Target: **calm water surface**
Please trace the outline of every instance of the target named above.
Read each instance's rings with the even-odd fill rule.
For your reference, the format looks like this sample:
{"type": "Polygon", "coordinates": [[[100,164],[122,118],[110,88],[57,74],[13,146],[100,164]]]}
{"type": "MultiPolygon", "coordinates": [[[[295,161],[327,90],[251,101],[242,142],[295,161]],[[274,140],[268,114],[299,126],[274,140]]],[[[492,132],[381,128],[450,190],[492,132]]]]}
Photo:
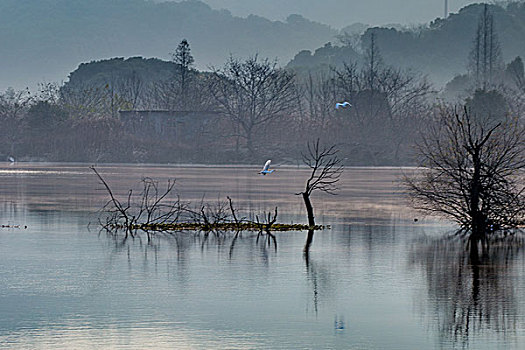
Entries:
{"type": "MultiPolygon", "coordinates": [[[[521,250],[495,247],[483,266],[470,266],[460,246],[441,238],[454,229],[449,223],[419,216],[407,207],[398,179],[406,170],[390,168],[346,168],[338,196],[314,195],[313,201],[318,222],[333,228],[315,234],[309,258],[302,256],[307,232],[277,233],[277,250],[247,233],[232,246],[231,238],[204,240],[202,236],[190,233],[156,237],[149,243],[145,237],[126,240],[99,232],[96,223],[97,211],[108,198],[87,164],[28,164],[0,165],[0,224],[21,226],[0,229],[0,348],[71,348],[272,349],[525,349],[525,261],[521,250]]],[[[263,213],[278,205],[280,222],[306,222],[303,205],[297,193],[308,174],[303,168],[280,168],[271,176],[258,176],[256,167],[99,166],[99,170],[118,194],[123,196],[129,188],[139,188],[140,177],[147,176],[163,181],[175,177],[179,194],[185,201],[215,200],[230,195],[241,212],[263,213]]]]}

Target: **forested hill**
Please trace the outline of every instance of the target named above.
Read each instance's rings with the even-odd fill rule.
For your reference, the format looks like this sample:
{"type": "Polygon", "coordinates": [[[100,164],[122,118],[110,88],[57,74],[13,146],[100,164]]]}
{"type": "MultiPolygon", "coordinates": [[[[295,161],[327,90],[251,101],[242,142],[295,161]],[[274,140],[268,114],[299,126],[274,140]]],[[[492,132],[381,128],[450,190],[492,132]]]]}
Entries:
{"type": "MultiPolygon", "coordinates": [[[[456,74],[465,72],[469,53],[472,48],[480,16],[484,5],[480,4],[474,4],[463,8],[456,14],[451,14],[447,19],[437,19],[428,25],[417,29],[405,30],[390,28],[370,28],[357,40],[352,41],[359,51],[364,52],[370,40],[371,34],[375,33],[376,44],[386,64],[402,67],[413,68],[429,76],[435,82],[442,84],[448,81],[456,74]]],[[[525,3],[509,3],[506,7],[495,5],[488,5],[494,19],[494,29],[500,43],[503,61],[508,62],[517,56],[525,57],[525,3]]],[[[350,47],[325,45],[314,52],[302,51],[289,63],[289,67],[304,68],[313,68],[326,65],[330,62],[336,64],[349,60],[358,61],[361,57],[350,47]]]]}
{"type": "Polygon", "coordinates": [[[332,39],[338,33],[328,26],[313,22],[296,15],[289,16],[285,22],[272,21],[256,16],[250,16],[246,18],[234,17],[227,11],[218,11],[199,1],[190,1],[157,3],[141,0],[1,0],[0,8],[0,89],[12,86],[19,88],[45,80],[50,81],[64,80],[70,72],[82,62],[118,56],[132,56],[155,57],[167,59],[180,41],[185,37],[190,42],[198,69],[222,65],[230,54],[246,56],[254,53],[273,58],[278,57],[281,63],[285,64],[301,49],[318,47],[332,39]]]}

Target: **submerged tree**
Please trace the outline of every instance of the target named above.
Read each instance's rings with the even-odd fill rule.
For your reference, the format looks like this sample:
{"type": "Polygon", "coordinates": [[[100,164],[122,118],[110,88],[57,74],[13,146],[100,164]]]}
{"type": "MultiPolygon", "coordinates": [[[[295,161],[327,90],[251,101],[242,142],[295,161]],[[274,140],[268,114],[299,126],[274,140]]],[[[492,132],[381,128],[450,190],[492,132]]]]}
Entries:
{"type": "Polygon", "coordinates": [[[310,228],[304,250],[307,254],[312,241],[315,224],[315,219],[313,207],[310,198],[313,192],[319,191],[334,195],[336,190],[338,189],[336,185],[339,181],[343,170],[342,159],[338,157],[339,151],[335,145],[329,146],[324,146],[320,144],[320,140],[307,143],[308,153],[303,154],[303,162],[311,169],[311,173],[305,184],[305,190],[296,194],[302,196],[307,211],[308,223],[310,228]]]}
{"type": "Polygon", "coordinates": [[[431,213],[439,214],[452,219],[462,226],[462,232],[468,233],[468,240],[472,259],[478,260],[478,244],[486,249],[490,236],[499,231],[515,228],[525,222],[525,188],[522,171],[525,167],[523,127],[515,120],[508,120],[497,122],[489,118],[473,117],[465,107],[459,114],[456,110],[446,109],[441,110],[439,122],[426,133],[418,147],[424,169],[421,175],[406,179],[408,188],[416,208],[431,213]]]}

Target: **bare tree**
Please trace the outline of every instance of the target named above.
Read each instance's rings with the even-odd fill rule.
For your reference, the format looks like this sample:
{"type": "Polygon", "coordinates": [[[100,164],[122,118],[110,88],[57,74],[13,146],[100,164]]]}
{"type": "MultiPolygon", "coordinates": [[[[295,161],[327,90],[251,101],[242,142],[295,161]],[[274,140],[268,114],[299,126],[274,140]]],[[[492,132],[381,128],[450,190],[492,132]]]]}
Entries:
{"type": "Polygon", "coordinates": [[[75,86],[65,85],[60,89],[60,101],[73,119],[78,119],[94,117],[98,117],[106,113],[105,108],[106,89],[100,86],[96,86],[92,84],[85,83],[81,84],[76,84],[75,86]]]}
{"type": "Polygon", "coordinates": [[[194,111],[208,111],[216,109],[214,99],[210,94],[202,92],[208,90],[209,78],[210,73],[198,72],[191,70],[189,76],[185,78],[186,80],[184,88],[184,103],[181,102],[181,85],[179,78],[168,77],[164,79],[150,82],[145,86],[141,95],[142,105],[147,109],[179,110],[194,111]]]}
{"type": "Polygon", "coordinates": [[[306,110],[308,119],[307,121],[308,125],[312,127],[316,133],[323,132],[329,127],[335,116],[334,101],[338,101],[337,91],[337,87],[334,74],[329,74],[321,72],[316,75],[309,73],[305,80],[301,85],[302,89],[301,94],[306,103],[307,108],[306,110]]]}
{"type": "MultiPolygon", "coordinates": [[[[352,108],[344,112],[343,124],[338,127],[347,131],[343,137],[350,138],[359,148],[359,152],[365,154],[369,162],[376,163],[381,163],[388,159],[399,163],[402,150],[412,144],[417,129],[424,120],[425,113],[428,109],[428,98],[432,91],[431,86],[424,77],[413,72],[398,69],[380,64],[379,54],[374,43],[369,54],[368,64],[361,69],[355,64],[347,63],[342,68],[335,70],[337,89],[337,96],[342,100],[352,101],[352,108]]],[[[342,144],[344,140],[336,140],[342,144]]]]}
{"type": "Polygon", "coordinates": [[[339,181],[343,170],[342,160],[338,156],[339,151],[335,145],[329,146],[324,146],[320,144],[320,140],[318,139],[307,144],[308,153],[303,154],[303,161],[311,170],[310,176],[306,181],[304,191],[297,193],[302,196],[307,212],[308,222],[310,229],[304,251],[308,252],[310,246],[312,241],[315,224],[315,219],[313,207],[310,198],[313,192],[318,191],[334,195],[338,188],[336,185],[339,181]]]}
{"type": "Polygon", "coordinates": [[[443,108],[440,112],[438,123],[425,134],[418,148],[421,158],[422,174],[418,177],[407,177],[406,182],[415,207],[429,213],[439,214],[452,219],[462,227],[461,232],[469,232],[468,240],[471,251],[471,258],[478,260],[478,244],[486,249],[490,236],[494,233],[502,230],[514,228],[523,223],[525,218],[525,187],[522,181],[522,171],[525,167],[523,128],[515,119],[497,123],[488,118],[472,117],[465,107],[459,114],[455,109],[443,108]]]}
{"type": "Polygon", "coordinates": [[[133,236],[135,231],[139,229],[147,233],[149,240],[151,231],[158,230],[162,230],[162,228],[171,224],[177,223],[182,214],[187,211],[186,204],[182,203],[178,196],[173,196],[175,180],[168,180],[165,190],[160,189],[158,182],[150,178],[142,178],[143,189],[139,196],[134,196],[133,190],[129,190],[125,199],[121,201],[115,195],[108,184],[92,165],[90,168],[96,175],[110,196],[110,199],[103,208],[104,217],[100,222],[102,228],[108,231],[123,229],[127,237],[129,235],[133,236]]]}
{"type": "Polygon", "coordinates": [[[276,62],[272,62],[267,59],[260,60],[257,55],[242,61],[231,57],[222,70],[215,71],[209,85],[210,93],[214,98],[220,110],[233,123],[234,135],[245,139],[247,148],[250,155],[255,155],[254,139],[256,131],[266,124],[284,116],[293,110],[297,101],[297,96],[294,81],[294,73],[278,68],[276,62]]]}
{"type": "Polygon", "coordinates": [[[60,88],[60,102],[69,113],[73,119],[109,117],[115,118],[120,110],[127,110],[137,103],[142,87],[142,82],[135,73],[126,78],[120,78],[113,74],[111,74],[105,83],[96,82],[76,83],[74,85],[66,84],[60,88]]]}
{"type": "Polygon", "coordinates": [[[141,104],[144,87],[144,83],[143,79],[139,76],[135,70],[125,76],[119,78],[115,83],[117,92],[121,97],[125,103],[121,106],[121,109],[130,110],[135,110],[141,104]]]}
{"type": "Polygon", "coordinates": [[[33,99],[28,89],[17,91],[9,87],[3,94],[0,94],[0,125],[3,131],[0,140],[3,144],[4,152],[9,153],[14,156],[16,144],[20,142],[20,137],[23,117],[27,111],[33,99]]]}
{"type": "Polygon", "coordinates": [[[149,109],[177,110],[177,101],[178,87],[176,83],[173,79],[168,78],[158,81],[150,82],[145,90],[145,106],[149,109]]]}

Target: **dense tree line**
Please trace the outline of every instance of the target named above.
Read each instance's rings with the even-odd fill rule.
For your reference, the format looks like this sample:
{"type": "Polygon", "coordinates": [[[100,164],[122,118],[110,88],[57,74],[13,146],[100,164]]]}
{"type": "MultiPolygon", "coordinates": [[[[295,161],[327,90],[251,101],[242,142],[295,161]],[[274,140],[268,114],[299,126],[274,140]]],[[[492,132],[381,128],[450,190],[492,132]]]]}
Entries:
{"type": "Polygon", "coordinates": [[[210,72],[200,72],[191,67],[192,59],[188,44],[183,42],[175,52],[172,62],[137,58],[108,60],[81,65],[64,85],[43,84],[38,95],[10,89],[2,94],[0,118],[5,130],[12,130],[2,137],[0,153],[5,158],[78,161],[156,161],[235,162],[258,161],[270,157],[295,162],[305,141],[318,137],[329,138],[352,156],[350,161],[356,164],[398,164],[410,162],[404,154],[421,121],[423,106],[431,88],[420,76],[382,65],[378,48],[371,47],[371,65],[360,68],[352,62],[325,75],[310,75],[305,79],[286,69],[279,67],[275,61],[254,56],[243,59],[231,57],[223,67],[210,72]],[[184,144],[176,139],[160,142],[155,135],[140,139],[121,122],[119,110],[148,110],[216,112],[218,116],[206,138],[192,137],[184,144]],[[354,106],[337,111],[335,103],[344,100],[350,100],[354,106]]]}
{"type": "Polygon", "coordinates": [[[511,115],[520,116],[525,106],[524,70],[521,58],[517,57],[505,67],[502,62],[497,32],[493,28],[492,13],[486,5],[479,16],[477,31],[473,32],[467,72],[451,81],[440,95],[424,76],[414,71],[393,66],[385,62],[382,47],[375,32],[371,34],[359,60],[350,55],[341,65],[329,66],[325,69],[300,71],[278,66],[277,62],[256,55],[245,58],[230,57],[222,67],[202,72],[193,67],[194,60],[188,40],[184,40],[172,51],[172,61],[136,57],[127,59],[117,58],[83,64],[69,76],[65,84],[42,84],[38,94],[9,89],[0,95],[0,122],[6,132],[0,139],[0,157],[8,158],[71,161],[171,162],[258,162],[270,158],[296,163],[305,141],[320,138],[337,144],[348,165],[403,165],[414,164],[413,150],[421,131],[439,122],[438,105],[452,101],[465,104],[471,114],[501,120],[511,115]],[[190,111],[194,113],[216,113],[213,122],[202,124],[198,133],[163,139],[156,134],[139,135],[128,128],[121,119],[119,112],[132,110],[190,111]],[[351,106],[337,109],[335,104],[344,101],[350,102],[351,106]],[[455,91],[449,87],[454,84],[459,88],[455,91]]]}

